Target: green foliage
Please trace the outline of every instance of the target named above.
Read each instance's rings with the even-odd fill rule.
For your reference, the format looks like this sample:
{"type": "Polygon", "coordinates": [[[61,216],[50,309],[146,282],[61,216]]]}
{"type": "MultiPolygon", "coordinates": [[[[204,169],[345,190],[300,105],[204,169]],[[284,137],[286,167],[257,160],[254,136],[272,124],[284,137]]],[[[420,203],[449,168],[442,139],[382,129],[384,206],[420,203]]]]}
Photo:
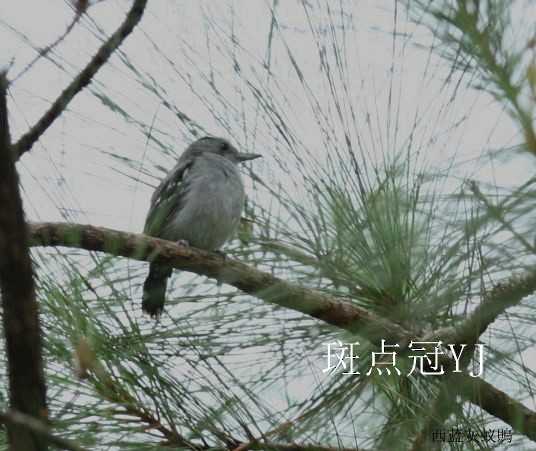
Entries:
{"type": "Polygon", "coordinates": [[[443,54],[451,63],[453,68],[468,73],[471,85],[493,95],[499,102],[505,103],[510,114],[524,133],[526,142],[521,146],[536,155],[536,136],[532,119],[534,108],[534,80],[532,75],[535,66],[534,47],[534,30],[523,25],[524,20],[532,16],[523,17],[525,3],[508,0],[485,0],[431,1],[409,0],[410,9],[414,9],[426,15],[424,21],[445,46],[443,54]]]}
{"type": "MultiPolygon", "coordinates": [[[[125,195],[108,214],[125,229],[141,230],[145,209],[138,206],[188,142],[206,133],[231,137],[240,147],[264,154],[265,164],[248,169],[244,231],[225,249],[229,255],[280,277],[355,303],[420,336],[457,327],[501,279],[534,266],[534,177],[511,177],[504,184],[481,173],[497,164],[535,168],[531,153],[513,153],[512,145],[536,153],[529,89],[528,31],[511,17],[523,1],[411,1],[406,15],[390,3],[368,15],[355,6],[303,2],[274,5],[264,11],[269,24],[265,49],[248,41],[249,28],[223,2],[205,3],[186,12],[171,10],[173,28],[158,7],[137,32],[137,46],[122,48],[83,98],[100,113],[92,115],[81,106],[66,112],[65,135],[44,144],[54,162],[54,149],[68,142],[65,167],[57,163],[27,169],[24,180],[38,179],[37,192],[44,193],[65,221],[107,221],[104,197],[95,216],[74,188],[80,176],[85,190],[104,185],[108,195],[120,190],[125,195]],[[494,135],[493,127],[477,129],[474,118],[482,113],[472,107],[484,98],[485,105],[506,105],[515,126],[505,139],[494,135]],[[404,61],[412,51],[419,51],[417,60],[404,61]],[[68,154],[83,155],[83,161],[69,160],[68,154]],[[379,55],[388,54],[387,62],[374,60],[379,55]],[[77,130],[91,130],[78,139],[77,130]]],[[[141,285],[148,266],[106,255],[61,249],[50,251],[34,250],[44,334],[50,407],[55,432],[94,449],[164,449],[166,442],[180,448],[230,448],[261,437],[268,442],[390,449],[408,449],[428,417],[439,388],[438,379],[414,376],[396,375],[363,377],[371,365],[370,352],[379,350],[362,339],[295,312],[276,308],[235,290],[191,274],[175,274],[163,317],[156,322],[140,314],[141,285]],[[363,376],[324,375],[326,343],[337,340],[360,343],[357,368],[363,376]]],[[[534,345],[535,308],[527,300],[504,314],[480,338],[488,348],[485,377],[514,397],[527,402],[534,392],[535,373],[525,361],[534,345]]],[[[505,425],[466,402],[445,413],[444,428],[497,428],[505,425]]],[[[81,20],[88,42],[105,34],[91,12],[81,20]]],[[[37,198],[27,191],[26,205],[32,217],[46,219],[37,198]]],[[[47,55],[60,74],[66,71],[63,53],[47,55]]],[[[518,433],[512,446],[529,449],[528,441],[518,433]]],[[[506,120],[495,109],[487,118],[502,123],[506,120]]]]}

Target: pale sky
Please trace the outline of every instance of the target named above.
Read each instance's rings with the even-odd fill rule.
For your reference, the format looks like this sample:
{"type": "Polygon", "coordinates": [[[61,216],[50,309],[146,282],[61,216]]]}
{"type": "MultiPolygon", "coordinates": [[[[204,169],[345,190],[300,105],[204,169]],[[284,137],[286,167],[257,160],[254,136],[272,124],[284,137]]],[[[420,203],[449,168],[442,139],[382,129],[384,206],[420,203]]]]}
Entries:
{"type": "MultiPolygon", "coordinates": [[[[77,96],[64,114],[19,164],[22,175],[26,212],[30,219],[44,221],[65,220],[141,232],[152,189],[163,173],[156,165],[171,169],[176,156],[167,154],[144,134],[151,128],[151,134],[178,154],[193,138],[188,125],[178,120],[173,107],[185,114],[209,134],[226,136],[244,150],[262,153],[266,158],[252,169],[261,176],[272,177],[299,193],[299,172],[294,161],[289,161],[290,178],[276,163],[289,152],[244,80],[265,91],[285,115],[284,121],[315,158],[307,163],[314,167],[331,152],[314,108],[332,120],[333,133],[340,137],[342,128],[332,102],[333,97],[320,68],[317,45],[330,42],[332,30],[345,52],[345,75],[356,117],[352,128],[373,160],[380,161],[383,154],[401,152],[413,131],[414,149],[420,149],[417,166],[439,168],[454,167],[442,190],[448,194],[459,189],[465,178],[515,188],[535,172],[534,158],[520,153],[502,153],[490,158],[482,149],[495,150],[521,142],[511,118],[491,96],[467,87],[465,78],[456,92],[454,83],[443,83],[451,66],[425,48],[432,40],[426,29],[406,20],[404,8],[399,5],[396,28],[398,35],[393,45],[393,1],[347,1],[344,13],[332,15],[340,22],[326,23],[325,8],[311,1],[310,18],[299,1],[280,1],[275,13],[279,24],[270,41],[271,1],[191,1],[151,0],[140,25],[99,73],[92,85],[77,96]],[[129,170],[109,154],[130,158],[139,165],[129,170]],[[313,19],[324,26],[312,34],[308,22],[313,19]],[[290,54],[301,71],[304,82],[297,76],[290,54]],[[263,65],[269,60],[272,76],[268,78],[263,65]],[[115,110],[104,104],[109,99],[117,104],[115,110]],[[209,86],[212,79],[219,96],[209,86]],[[131,68],[121,59],[125,54],[131,68]],[[235,72],[238,63],[241,77],[235,72]]],[[[131,2],[106,0],[91,7],[88,14],[60,46],[54,50],[53,63],[43,58],[11,86],[10,113],[13,140],[34,123],[100,45],[101,29],[108,35],[117,28],[131,2]]],[[[74,15],[64,0],[2,0],[0,4],[0,66],[9,67],[10,79],[20,72],[36,54],[26,40],[42,49],[62,33],[74,15]]],[[[525,364],[536,371],[535,357],[527,355],[525,364]]],[[[525,13],[519,20],[531,21],[525,13]]],[[[341,84],[334,88],[341,95],[341,84]]],[[[262,202],[271,202],[259,194],[262,202]]]]}

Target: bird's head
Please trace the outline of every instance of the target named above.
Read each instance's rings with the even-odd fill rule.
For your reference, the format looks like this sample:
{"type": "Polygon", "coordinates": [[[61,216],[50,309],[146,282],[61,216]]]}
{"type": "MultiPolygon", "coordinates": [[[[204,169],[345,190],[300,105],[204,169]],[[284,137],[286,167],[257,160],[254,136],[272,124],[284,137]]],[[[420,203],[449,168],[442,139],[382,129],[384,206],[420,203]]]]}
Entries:
{"type": "Polygon", "coordinates": [[[228,160],[236,164],[261,157],[261,154],[239,152],[232,144],[222,138],[212,137],[203,137],[194,142],[189,146],[188,151],[197,156],[207,153],[211,153],[228,160]]]}

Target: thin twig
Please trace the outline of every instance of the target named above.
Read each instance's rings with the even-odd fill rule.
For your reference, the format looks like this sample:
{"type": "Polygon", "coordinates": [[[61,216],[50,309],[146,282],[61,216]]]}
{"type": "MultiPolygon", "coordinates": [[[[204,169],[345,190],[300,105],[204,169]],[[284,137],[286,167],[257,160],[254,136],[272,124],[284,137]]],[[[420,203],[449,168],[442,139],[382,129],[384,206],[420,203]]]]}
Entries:
{"type": "Polygon", "coordinates": [[[468,185],[470,189],[478,200],[479,200],[483,203],[491,217],[492,217],[499,221],[503,227],[510,231],[515,238],[531,253],[536,253],[536,247],[529,242],[524,236],[518,233],[508,221],[504,217],[501,210],[501,206],[496,206],[489,202],[485,195],[481,191],[478,185],[475,181],[470,181],[468,185]]]}
{"type": "Polygon", "coordinates": [[[61,115],[75,95],[91,82],[92,78],[97,72],[106,62],[112,54],[121,44],[139,22],[146,6],[147,0],[134,0],[133,6],[128,13],[124,21],[121,25],[100,48],[87,65],[80,73],[60,95],[34,126],[33,126],[13,145],[15,153],[17,159],[30,149],[33,145],[56,119],[61,115]]]}
{"type": "Polygon", "coordinates": [[[38,51],[38,53],[30,63],[17,75],[11,80],[12,85],[13,84],[32,68],[40,59],[45,57],[49,53],[66,38],[66,37],[74,28],[86,10],[88,6],[88,1],[77,2],[75,9],[75,16],[69,24],[66,29],[54,42],[43,49],[38,51]]]}
{"type": "Polygon", "coordinates": [[[161,433],[166,440],[167,445],[183,446],[193,450],[202,449],[200,447],[164,425],[148,411],[138,406],[138,401],[129,393],[124,389],[116,384],[101,369],[93,370],[91,379],[99,393],[110,402],[117,403],[121,405],[124,409],[123,414],[130,415],[137,418],[142,422],[148,425],[148,429],[156,430],[161,433]]]}

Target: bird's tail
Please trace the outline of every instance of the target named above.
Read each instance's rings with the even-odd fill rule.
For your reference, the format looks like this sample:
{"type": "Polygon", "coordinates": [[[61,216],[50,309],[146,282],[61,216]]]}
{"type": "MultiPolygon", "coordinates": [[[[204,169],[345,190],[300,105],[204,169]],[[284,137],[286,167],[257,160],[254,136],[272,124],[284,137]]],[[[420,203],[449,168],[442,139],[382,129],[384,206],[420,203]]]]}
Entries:
{"type": "Polygon", "coordinates": [[[151,263],[149,268],[149,272],[143,287],[142,306],[143,311],[153,316],[159,316],[163,309],[165,301],[167,282],[172,273],[172,268],[166,265],[151,263]]]}

